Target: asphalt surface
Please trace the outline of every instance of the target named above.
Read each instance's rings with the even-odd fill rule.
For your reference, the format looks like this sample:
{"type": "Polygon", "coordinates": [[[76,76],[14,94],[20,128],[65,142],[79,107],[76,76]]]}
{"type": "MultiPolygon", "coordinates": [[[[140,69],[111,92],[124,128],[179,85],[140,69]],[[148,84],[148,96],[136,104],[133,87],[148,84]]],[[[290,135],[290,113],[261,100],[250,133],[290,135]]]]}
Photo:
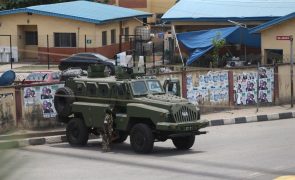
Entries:
{"type": "Polygon", "coordinates": [[[74,180],[111,179],[115,180],[146,179],[161,179],[165,180],[178,179],[199,179],[203,180],[210,179],[224,179],[228,180],[245,179],[273,179],[282,176],[295,174],[295,119],[283,120],[212,127],[207,128],[210,134],[197,136],[195,145],[191,151],[176,151],[171,141],[161,142],[155,143],[155,147],[153,153],[148,155],[139,155],[134,153],[129,144],[129,140],[122,144],[118,145],[114,145],[112,152],[104,153],[101,150],[100,140],[90,142],[87,147],[79,148],[70,147],[67,143],[37,146],[30,146],[20,149],[13,149],[1,151],[0,161],[1,165],[0,172],[0,180],[74,180]]]}

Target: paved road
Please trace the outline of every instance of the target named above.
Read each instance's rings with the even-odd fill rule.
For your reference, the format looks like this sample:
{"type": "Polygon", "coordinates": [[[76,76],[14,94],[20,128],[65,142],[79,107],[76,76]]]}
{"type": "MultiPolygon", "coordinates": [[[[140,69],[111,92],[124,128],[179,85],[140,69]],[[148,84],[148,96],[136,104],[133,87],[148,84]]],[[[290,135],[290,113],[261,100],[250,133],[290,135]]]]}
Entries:
{"type": "Polygon", "coordinates": [[[1,180],[15,180],[19,179],[26,180],[63,180],[112,179],[116,180],[145,179],[161,179],[165,180],[178,179],[224,179],[228,180],[243,179],[272,179],[284,175],[295,175],[295,119],[276,121],[214,127],[207,128],[211,133],[197,137],[197,142],[191,151],[183,152],[175,150],[170,140],[164,143],[156,143],[153,154],[147,155],[138,155],[133,152],[129,145],[129,141],[123,144],[114,146],[113,152],[104,154],[101,150],[101,144],[97,141],[90,142],[88,146],[83,148],[75,148],[71,147],[67,144],[59,144],[39,146],[32,146],[21,149],[2,152],[0,159],[1,166],[0,170],[1,180]]]}

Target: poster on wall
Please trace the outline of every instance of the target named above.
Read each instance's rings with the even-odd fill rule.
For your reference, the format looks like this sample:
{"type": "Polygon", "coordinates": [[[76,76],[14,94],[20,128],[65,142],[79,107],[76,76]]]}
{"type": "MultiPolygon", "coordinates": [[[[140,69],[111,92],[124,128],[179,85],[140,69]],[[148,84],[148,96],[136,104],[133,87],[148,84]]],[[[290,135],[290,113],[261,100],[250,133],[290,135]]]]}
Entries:
{"type": "Polygon", "coordinates": [[[194,87],[192,79],[192,75],[188,75],[187,78],[187,97],[190,102],[197,105],[202,104],[206,102],[217,103],[221,103],[225,101],[228,101],[229,97],[228,92],[228,71],[224,71],[212,72],[211,71],[206,74],[198,75],[200,76],[196,78],[199,79],[198,87],[196,84],[194,87]]]}
{"type": "Polygon", "coordinates": [[[56,111],[54,107],[53,98],[56,90],[59,88],[65,86],[62,84],[57,84],[53,85],[41,86],[28,87],[24,88],[24,103],[25,111],[28,113],[35,113],[32,111],[38,111],[38,112],[42,111],[42,114],[41,112],[43,118],[52,118],[56,116],[56,111]]]}
{"type": "Polygon", "coordinates": [[[255,72],[245,72],[237,74],[234,74],[234,83],[235,97],[235,101],[236,105],[255,105],[259,100],[259,103],[267,103],[272,102],[274,83],[274,74],[273,68],[270,68],[263,67],[259,68],[259,73],[255,72]],[[256,82],[258,78],[259,82],[256,82]],[[257,94],[258,92],[258,96],[257,98],[257,94]]]}

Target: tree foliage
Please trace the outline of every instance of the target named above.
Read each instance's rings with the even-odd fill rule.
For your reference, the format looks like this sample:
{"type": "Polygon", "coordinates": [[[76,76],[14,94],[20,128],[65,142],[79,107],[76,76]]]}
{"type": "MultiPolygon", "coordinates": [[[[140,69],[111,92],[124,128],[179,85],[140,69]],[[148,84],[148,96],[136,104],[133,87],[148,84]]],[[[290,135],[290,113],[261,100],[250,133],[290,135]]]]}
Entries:
{"type": "Polygon", "coordinates": [[[212,43],[214,47],[212,53],[212,63],[213,67],[217,67],[218,65],[219,57],[219,53],[220,49],[224,47],[226,43],[225,39],[221,39],[220,35],[221,37],[221,35],[222,34],[218,33],[215,35],[217,36],[212,39],[212,43]]]}

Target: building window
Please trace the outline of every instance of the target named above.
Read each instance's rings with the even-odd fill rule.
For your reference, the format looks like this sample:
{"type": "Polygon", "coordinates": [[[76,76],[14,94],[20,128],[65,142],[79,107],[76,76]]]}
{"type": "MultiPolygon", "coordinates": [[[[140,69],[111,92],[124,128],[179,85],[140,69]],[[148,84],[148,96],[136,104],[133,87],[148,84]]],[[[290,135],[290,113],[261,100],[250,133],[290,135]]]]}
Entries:
{"type": "Polygon", "coordinates": [[[26,31],[25,34],[25,45],[38,45],[38,36],[37,31],[26,31]]]}
{"type": "Polygon", "coordinates": [[[54,33],[54,46],[57,47],[76,47],[76,33],[54,33]]]}
{"type": "Polygon", "coordinates": [[[125,41],[129,41],[129,27],[127,27],[125,28],[124,29],[125,41]]]}
{"type": "Polygon", "coordinates": [[[116,31],[117,30],[113,29],[111,31],[111,44],[115,44],[116,42],[116,31]]]}
{"type": "Polygon", "coordinates": [[[266,64],[281,63],[283,63],[284,62],[283,57],[283,50],[281,49],[265,49],[266,60],[266,64]]]}
{"type": "Polygon", "coordinates": [[[102,34],[102,46],[106,46],[107,44],[107,31],[103,31],[102,34]]]}

